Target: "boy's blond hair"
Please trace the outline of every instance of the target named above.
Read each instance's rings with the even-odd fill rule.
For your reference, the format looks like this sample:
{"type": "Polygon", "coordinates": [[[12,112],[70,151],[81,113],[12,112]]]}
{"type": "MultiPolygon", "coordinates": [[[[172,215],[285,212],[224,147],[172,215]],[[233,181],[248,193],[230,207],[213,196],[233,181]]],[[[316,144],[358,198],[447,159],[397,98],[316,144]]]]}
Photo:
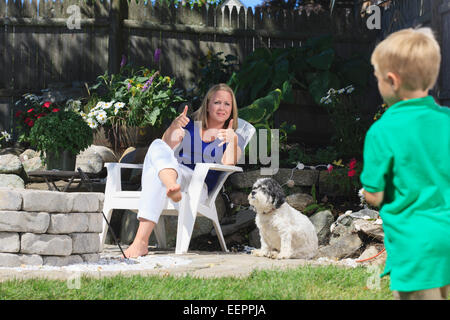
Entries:
{"type": "Polygon", "coordinates": [[[437,80],[440,68],[441,58],[440,47],[433,34],[431,28],[422,28],[416,29],[408,28],[391,34],[387,38],[377,45],[371,57],[371,62],[375,69],[381,77],[385,78],[388,72],[392,72],[398,74],[402,80],[402,87],[407,90],[426,90],[432,88],[435,84],[437,80]]]}

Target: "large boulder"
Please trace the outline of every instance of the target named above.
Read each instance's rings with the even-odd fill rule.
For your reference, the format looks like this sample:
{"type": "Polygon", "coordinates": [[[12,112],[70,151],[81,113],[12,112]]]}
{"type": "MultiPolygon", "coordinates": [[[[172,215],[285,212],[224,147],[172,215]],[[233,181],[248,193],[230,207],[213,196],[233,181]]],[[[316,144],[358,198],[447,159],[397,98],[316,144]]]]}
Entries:
{"type": "Polygon", "coordinates": [[[23,179],[19,176],[14,174],[0,174],[0,188],[22,189],[25,189],[25,183],[23,179]]]}
{"type": "Polygon", "coordinates": [[[0,155],[0,174],[19,174],[22,172],[23,168],[22,164],[20,160],[19,156],[12,154],[6,154],[4,155],[0,155]]]}
{"type": "Polygon", "coordinates": [[[103,170],[105,162],[119,162],[116,156],[112,150],[108,148],[103,146],[91,145],[90,147],[83,151],[77,156],[76,161],[76,167],[87,173],[99,173],[103,170]]]}
{"type": "Polygon", "coordinates": [[[302,211],[311,204],[315,202],[312,196],[308,194],[302,193],[295,193],[286,197],[286,202],[290,205],[297,210],[302,211]]]}
{"type": "Polygon", "coordinates": [[[321,211],[316,213],[310,217],[309,218],[315,227],[319,242],[319,245],[325,245],[329,242],[331,234],[330,228],[334,221],[334,218],[330,210],[324,210],[326,211],[321,211]]]}

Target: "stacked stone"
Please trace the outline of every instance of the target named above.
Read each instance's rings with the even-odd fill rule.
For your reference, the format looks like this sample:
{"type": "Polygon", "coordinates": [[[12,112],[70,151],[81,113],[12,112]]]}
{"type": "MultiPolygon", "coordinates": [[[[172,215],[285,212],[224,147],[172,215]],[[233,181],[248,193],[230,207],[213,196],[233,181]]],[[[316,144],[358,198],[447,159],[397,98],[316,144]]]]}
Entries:
{"type": "Polygon", "coordinates": [[[18,267],[24,265],[39,265],[62,266],[77,263],[98,261],[100,257],[99,253],[101,249],[99,235],[102,231],[102,216],[101,211],[103,206],[104,194],[100,193],[67,193],[48,191],[0,188],[0,267],[18,267]]]}

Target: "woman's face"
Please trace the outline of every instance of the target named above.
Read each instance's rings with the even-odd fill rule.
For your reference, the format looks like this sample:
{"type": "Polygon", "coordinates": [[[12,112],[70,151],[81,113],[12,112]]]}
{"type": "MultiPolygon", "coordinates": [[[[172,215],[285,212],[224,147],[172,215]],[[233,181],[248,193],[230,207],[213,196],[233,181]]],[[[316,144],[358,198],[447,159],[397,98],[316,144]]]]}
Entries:
{"type": "Polygon", "coordinates": [[[232,103],[233,105],[232,95],[227,91],[222,90],[218,90],[212,95],[207,106],[208,118],[208,123],[224,123],[230,116],[232,112],[232,103]]]}

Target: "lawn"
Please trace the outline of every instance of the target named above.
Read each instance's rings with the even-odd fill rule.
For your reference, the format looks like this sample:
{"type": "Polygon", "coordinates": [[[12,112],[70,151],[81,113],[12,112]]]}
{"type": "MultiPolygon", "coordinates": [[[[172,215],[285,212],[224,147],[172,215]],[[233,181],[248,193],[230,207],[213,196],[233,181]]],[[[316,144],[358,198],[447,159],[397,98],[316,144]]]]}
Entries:
{"type": "Polygon", "coordinates": [[[301,300],[305,299],[332,300],[346,299],[353,300],[393,299],[392,293],[389,289],[389,277],[381,279],[377,288],[369,289],[371,279],[378,279],[369,269],[362,267],[352,269],[333,266],[304,266],[299,268],[282,271],[271,270],[254,271],[250,276],[243,278],[228,277],[212,279],[203,279],[187,276],[183,277],[137,276],[119,276],[97,279],[82,277],[75,288],[66,281],[37,279],[29,280],[11,280],[0,284],[0,299],[7,300],[21,299],[58,300],[91,300],[116,299],[139,300],[177,300],[181,299],[198,300],[301,300]]]}

